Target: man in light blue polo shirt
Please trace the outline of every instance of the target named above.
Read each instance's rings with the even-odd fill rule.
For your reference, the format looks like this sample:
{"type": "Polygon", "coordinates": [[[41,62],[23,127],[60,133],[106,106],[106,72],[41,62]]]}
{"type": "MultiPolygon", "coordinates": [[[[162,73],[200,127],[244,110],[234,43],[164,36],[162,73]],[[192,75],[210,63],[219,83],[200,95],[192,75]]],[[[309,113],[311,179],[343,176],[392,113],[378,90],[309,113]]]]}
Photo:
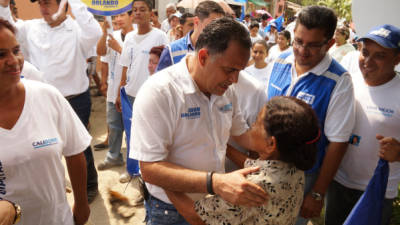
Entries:
{"type": "Polygon", "coordinates": [[[335,13],[329,8],[318,6],[310,6],[302,10],[297,19],[294,34],[293,50],[280,55],[273,66],[267,89],[268,98],[280,95],[294,96],[310,104],[317,114],[320,120],[321,138],[319,142],[318,158],[314,168],[306,172],[305,195],[300,213],[300,217],[296,224],[306,224],[308,218],[318,217],[324,204],[324,197],[347,148],[347,143],[353,127],[355,118],[353,86],[349,74],[341,65],[327,54],[328,50],[334,43],[333,35],[336,29],[337,19],[335,13]]]}

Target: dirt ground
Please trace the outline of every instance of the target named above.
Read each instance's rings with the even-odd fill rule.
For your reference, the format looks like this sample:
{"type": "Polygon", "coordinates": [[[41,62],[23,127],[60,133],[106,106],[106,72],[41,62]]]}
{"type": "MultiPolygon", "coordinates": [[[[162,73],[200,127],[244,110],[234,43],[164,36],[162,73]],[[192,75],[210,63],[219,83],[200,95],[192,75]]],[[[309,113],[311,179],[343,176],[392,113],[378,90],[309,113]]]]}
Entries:
{"type": "MultiPolygon", "coordinates": [[[[133,180],[128,184],[122,184],[118,181],[120,176],[125,170],[125,166],[102,171],[98,171],[99,190],[99,194],[90,206],[91,212],[87,225],[120,225],[124,224],[139,225],[144,224],[145,211],[143,205],[139,206],[122,206],[113,208],[109,202],[109,197],[108,190],[111,189],[121,193],[129,199],[130,204],[134,204],[135,200],[140,199],[140,194],[138,190],[137,180],[133,180]],[[133,216],[129,218],[124,218],[117,213],[127,216],[133,214],[133,216]]],[[[105,98],[100,96],[92,96],[92,109],[90,121],[90,133],[93,137],[92,146],[101,142],[105,139],[107,134],[106,117],[106,106],[105,98]]],[[[104,150],[98,151],[93,151],[96,168],[98,163],[104,160],[108,149],[104,150]]],[[[67,193],[68,202],[72,205],[73,203],[73,193],[67,193]]],[[[124,158],[126,155],[126,146],[123,142],[123,149],[124,158]]],[[[70,186],[69,179],[67,177],[67,186],[70,186]]]]}

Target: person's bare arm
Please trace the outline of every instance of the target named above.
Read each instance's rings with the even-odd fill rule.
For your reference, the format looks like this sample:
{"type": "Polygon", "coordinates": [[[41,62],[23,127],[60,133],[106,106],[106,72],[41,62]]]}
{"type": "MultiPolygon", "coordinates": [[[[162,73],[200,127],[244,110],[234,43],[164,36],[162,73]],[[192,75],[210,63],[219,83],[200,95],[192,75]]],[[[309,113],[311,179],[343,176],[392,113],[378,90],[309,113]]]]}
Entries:
{"type": "MultiPolygon", "coordinates": [[[[147,182],[158,186],[170,191],[188,193],[207,193],[206,182],[206,172],[188,169],[169,162],[142,162],[141,160],[140,165],[143,180],[147,182]]],[[[265,191],[259,186],[246,180],[245,176],[250,173],[257,171],[260,168],[254,167],[239,170],[225,174],[214,173],[212,180],[212,185],[214,192],[222,197],[223,199],[236,205],[251,206],[259,206],[266,203],[268,197],[265,191]]]]}
{"type": "Polygon", "coordinates": [[[85,157],[83,152],[76,155],[65,157],[68,171],[73,191],[74,199],[73,213],[75,222],[78,225],[82,225],[86,223],[89,217],[90,211],[87,198],[87,189],[86,191],[87,177],[86,162],[85,157]]]}
{"type": "Polygon", "coordinates": [[[107,90],[108,86],[107,80],[108,82],[108,63],[105,62],[101,62],[101,77],[100,90],[104,97],[105,96],[106,98],[107,94],[107,90]]]}
{"type": "Polygon", "coordinates": [[[9,225],[13,224],[16,213],[14,206],[9,202],[5,200],[0,200],[0,225],[9,225]]]}
{"type": "MultiPolygon", "coordinates": [[[[127,67],[123,66],[122,75],[121,74],[121,79],[119,87],[119,90],[124,86],[126,85],[126,80],[127,74],[126,76],[127,71],[127,67]]],[[[122,110],[121,101],[120,92],[118,92],[118,94],[115,105],[118,112],[121,112],[122,110]]]]}
{"type": "Polygon", "coordinates": [[[180,215],[182,215],[189,224],[194,225],[205,225],[205,224],[196,212],[194,208],[194,201],[189,197],[185,194],[180,192],[173,192],[165,190],[166,193],[169,199],[173,204],[175,208],[176,208],[180,215]]]}
{"type": "Polygon", "coordinates": [[[226,156],[240,168],[242,168],[244,167],[244,163],[248,156],[234,148],[234,147],[228,144],[227,147],[226,156]]]}
{"type": "MultiPolygon", "coordinates": [[[[328,146],[326,152],[318,177],[312,189],[314,191],[323,195],[326,193],[329,186],[335,175],[343,157],[347,149],[348,143],[335,142],[331,142],[328,146]]],[[[315,217],[320,215],[323,206],[324,200],[318,201],[314,199],[311,195],[311,193],[307,193],[303,201],[300,213],[302,217],[306,218],[310,218],[315,217]]]]}
{"type": "Polygon", "coordinates": [[[107,39],[107,29],[109,26],[109,25],[105,19],[102,26],[102,28],[103,34],[97,44],[96,48],[96,52],[98,56],[102,56],[106,55],[107,51],[107,47],[106,43],[107,39]]]}

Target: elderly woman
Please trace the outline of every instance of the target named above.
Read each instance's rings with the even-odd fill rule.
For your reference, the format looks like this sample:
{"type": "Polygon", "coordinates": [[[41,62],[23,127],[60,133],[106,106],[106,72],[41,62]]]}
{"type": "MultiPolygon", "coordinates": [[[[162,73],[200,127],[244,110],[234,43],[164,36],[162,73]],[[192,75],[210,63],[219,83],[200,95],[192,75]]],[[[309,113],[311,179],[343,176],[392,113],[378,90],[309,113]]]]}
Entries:
{"type": "Polygon", "coordinates": [[[44,225],[55,224],[66,225],[83,224],[87,221],[90,211],[87,200],[86,189],[86,163],[83,152],[90,143],[91,137],[64,97],[53,87],[45,84],[20,78],[24,60],[18,43],[16,39],[14,27],[4,20],[0,19],[0,143],[1,147],[0,156],[0,198],[18,204],[22,210],[22,216],[19,224],[37,224],[44,225]],[[67,202],[65,191],[65,173],[61,159],[63,155],[65,158],[73,191],[75,204],[72,211],[67,202]]]}
{"type": "Polygon", "coordinates": [[[336,61],[340,62],[344,56],[348,53],[352,51],[356,51],[352,44],[348,43],[347,41],[349,38],[350,33],[349,32],[349,28],[345,27],[338,27],[335,32],[334,38],[335,40],[335,44],[329,49],[329,53],[336,61]]]}

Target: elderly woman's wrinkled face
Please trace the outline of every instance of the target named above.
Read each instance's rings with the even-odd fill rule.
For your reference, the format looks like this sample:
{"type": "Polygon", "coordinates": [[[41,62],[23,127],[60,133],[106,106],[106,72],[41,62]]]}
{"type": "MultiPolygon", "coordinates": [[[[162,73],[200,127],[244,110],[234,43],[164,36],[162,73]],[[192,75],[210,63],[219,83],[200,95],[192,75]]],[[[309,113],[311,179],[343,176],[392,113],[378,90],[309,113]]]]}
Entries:
{"type": "Polygon", "coordinates": [[[6,28],[2,28],[0,31],[0,84],[5,84],[2,82],[11,81],[19,81],[24,61],[23,55],[20,50],[20,47],[18,43],[14,34],[10,30],[6,28]]]}

